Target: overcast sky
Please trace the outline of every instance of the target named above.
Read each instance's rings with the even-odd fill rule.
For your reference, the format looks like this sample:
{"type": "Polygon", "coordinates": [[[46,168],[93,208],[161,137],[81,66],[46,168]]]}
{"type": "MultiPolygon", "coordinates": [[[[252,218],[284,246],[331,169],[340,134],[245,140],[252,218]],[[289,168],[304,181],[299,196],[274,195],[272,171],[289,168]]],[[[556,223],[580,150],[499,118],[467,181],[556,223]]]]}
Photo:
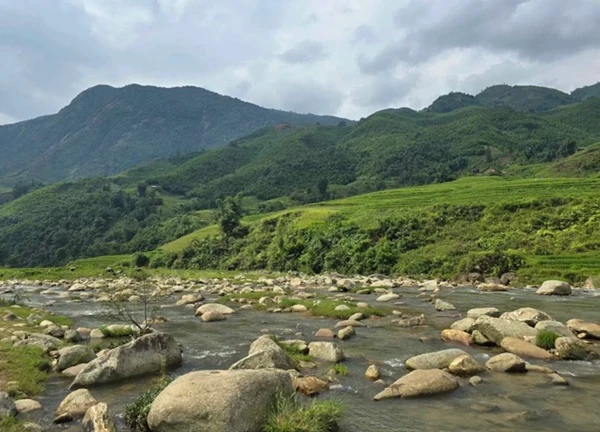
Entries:
{"type": "Polygon", "coordinates": [[[419,109],[430,104],[435,97],[453,90],[474,93],[496,83],[547,85],[567,91],[600,81],[600,0],[40,0],[0,0],[0,125],[58,111],[84,89],[101,82],[117,86],[136,83],[164,86],[195,85],[265,106],[299,112],[328,113],[356,119],[383,108],[406,106],[419,109]]]}

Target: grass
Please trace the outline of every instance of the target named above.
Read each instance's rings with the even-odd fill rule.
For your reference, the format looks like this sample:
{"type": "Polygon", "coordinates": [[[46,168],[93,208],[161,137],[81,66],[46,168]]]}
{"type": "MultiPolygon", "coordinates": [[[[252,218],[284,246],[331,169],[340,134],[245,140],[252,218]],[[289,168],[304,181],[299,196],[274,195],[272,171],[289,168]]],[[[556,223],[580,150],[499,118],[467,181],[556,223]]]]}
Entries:
{"type": "Polygon", "coordinates": [[[555,342],[561,335],[557,333],[549,330],[545,330],[537,333],[536,338],[536,345],[547,350],[554,349],[555,347],[555,342]]]}
{"type": "Polygon", "coordinates": [[[334,318],[342,320],[346,320],[352,315],[358,312],[362,312],[365,317],[378,316],[384,316],[387,314],[385,310],[373,307],[362,308],[358,308],[355,303],[336,300],[301,300],[286,298],[280,300],[279,306],[284,308],[299,304],[305,305],[312,316],[320,316],[328,318],[334,318]],[[335,308],[340,305],[345,305],[350,308],[346,310],[335,310],[335,308]]]}
{"type": "Polygon", "coordinates": [[[242,299],[255,300],[257,301],[264,297],[272,298],[277,296],[281,296],[281,294],[275,293],[272,291],[252,291],[254,292],[239,293],[233,294],[229,294],[220,298],[219,301],[227,301],[235,299],[242,299]]]}
{"type": "Polygon", "coordinates": [[[149,431],[147,423],[147,417],[152,403],[161,392],[170,384],[171,380],[165,375],[158,379],[151,389],[145,392],[140,395],[130,403],[125,406],[124,421],[131,430],[139,432],[144,432],[149,431]]]}
{"type": "Polygon", "coordinates": [[[13,417],[6,416],[4,417],[0,417],[0,431],[5,432],[26,432],[31,430],[24,427],[24,422],[20,421],[13,417]]]}
{"type": "Polygon", "coordinates": [[[337,363],[331,368],[335,371],[336,375],[345,376],[347,376],[349,373],[348,367],[345,364],[341,363],[337,363]]]}
{"type": "Polygon", "coordinates": [[[286,351],[295,364],[296,368],[299,368],[300,362],[311,362],[315,359],[311,355],[307,354],[297,345],[289,345],[279,344],[277,339],[277,338],[272,339],[280,345],[279,346],[286,351]]]}
{"type": "Polygon", "coordinates": [[[14,347],[9,343],[0,343],[0,388],[5,387],[7,382],[15,382],[16,384],[5,389],[12,397],[32,397],[39,394],[43,389],[43,383],[49,374],[46,371],[50,369],[50,360],[41,348],[35,347],[14,347]]]}
{"type": "Polygon", "coordinates": [[[337,422],[341,417],[344,411],[344,407],[340,402],[331,400],[321,401],[312,400],[311,402],[307,403],[300,402],[298,398],[279,396],[276,401],[274,407],[269,415],[265,426],[262,432],[334,432],[338,430],[337,422]]]}

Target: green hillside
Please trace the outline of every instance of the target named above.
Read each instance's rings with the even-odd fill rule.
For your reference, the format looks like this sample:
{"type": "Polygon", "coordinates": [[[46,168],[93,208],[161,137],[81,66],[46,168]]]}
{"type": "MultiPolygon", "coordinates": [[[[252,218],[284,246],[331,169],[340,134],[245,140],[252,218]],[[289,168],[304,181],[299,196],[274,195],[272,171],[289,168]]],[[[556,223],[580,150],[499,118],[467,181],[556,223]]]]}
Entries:
{"type": "Polygon", "coordinates": [[[263,108],[243,101],[194,87],[164,88],[135,85],[118,88],[102,85],[87,89],[58,113],[11,125],[0,126],[0,178],[35,179],[47,182],[114,174],[152,160],[221,146],[261,128],[282,123],[299,124],[336,124],[343,119],[329,116],[305,115],[263,108]]]}
{"type": "Polygon", "coordinates": [[[585,100],[593,97],[600,98],[600,82],[596,83],[596,84],[580,88],[573,91],[571,95],[574,99],[581,100],[585,100]]]}
{"type": "Polygon", "coordinates": [[[163,247],[153,254],[153,265],[160,266],[167,262],[174,268],[240,270],[299,270],[312,272],[331,271],[367,274],[376,272],[435,277],[453,277],[472,272],[481,272],[488,276],[499,276],[504,272],[515,271],[526,281],[536,281],[551,277],[565,278],[575,282],[600,273],[600,179],[535,179],[511,180],[495,177],[473,177],[442,184],[389,190],[297,208],[244,221],[250,227],[247,235],[227,240],[217,235],[217,227],[205,229],[163,247]]]}

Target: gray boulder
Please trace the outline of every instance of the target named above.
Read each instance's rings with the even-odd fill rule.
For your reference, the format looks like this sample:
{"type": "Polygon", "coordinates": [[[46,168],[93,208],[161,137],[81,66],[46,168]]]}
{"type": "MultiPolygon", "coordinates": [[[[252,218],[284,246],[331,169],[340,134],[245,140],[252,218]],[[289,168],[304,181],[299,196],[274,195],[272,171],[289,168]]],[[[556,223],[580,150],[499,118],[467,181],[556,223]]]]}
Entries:
{"type": "Polygon", "coordinates": [[[427,369],[443,369],[448,367],[453,360],[462,355],[467,355],[467,353],[460,349],[448,349],[435,352],[426,353],[412,357],[406,360],[405,365],[408,369],[416,370],[427,369]]]}
{"type": "Polygon", "coordinates": [[[448,369],[453,375],[464,376],[470,376],[475,375],[482,372],[486,370],[485,368],[478,363],[475,359],[468,355],[463,355],[456,358],[452,361],[448,367],[448,369]]]}
{"type": "Polygon", "coordinates": [[[472,333],[474,322],[475,324],[475,319],[466,317],[453,323],[450,327],[451,329],[463,331],[468,333],[472,333]]]}
{"type": "Polygon", "coordinates": [[[402,377],[374,397],[375,401],[391,398],[409,398],[414,397],[429,396],[452,391],[459,387],[457,380],[448,373],[438,369],[432,369],[428,370],[416,370],[402,377]]]}
{"type": "Polygon", "coordinates": [[[316,359],[336,363],[341,361],[345,359],[345,356],[342,350],[336,343],[332,342],[311,342],[309,345],[309,354],[316,359]]]}
{"type": "Polygon", "coordinates": [[[473,325],[473,329],[479,331],[484,337],[498,345],[500,345],[502,340],[506,337],[513,337],[522,339],[531,336],[535,337],[537,334],[537,330],[536,330],[525,323],[520,321],[510,320],[490,317],[488,316],[480,316],[473,325]]]}
{"type": "Polygon", "coordinates": [[[116,426],[110,414],[106,403],[98,403],[87,410],[83,419],[82,424],[83,432],[116,432],[116,426]]]}
{"type": "Polygon", "coordinates": [[[14,402],[6,392],[0,392],[0,417],[6,417],[8,416],[13,417],[17,415],[17,410],[14,402]]]}
{"type": "Polygon", "coordinates": [[[572,292],[571,286],[566,282],[554,280],[550,280],[544,282],[540,288],[536,292],[536,294],[541,295],[559,295],[561,296],[566,295],[570,295],[572,292]]]}
{"type": "Polygon", "coordinates": [[[290,375],[282,370],[258,370],[206,371],[193,372],[179,377],[160,393],[152,404],[147,420],[151,430],[155,432],[189,432],[193,431],[214,432],[256,432],[261,431],[276,396],[290,397],[294,392],[292,385],[290,375]]]}
{"type": "Polygon", "coordinates": [[[90,362],[74,379],[71,388],[76,388],[94,385],[104,384],[142,375],[159,373],[166,368],[178,366],[182,360],[181,350],[173,337],[167,334],[157,332],[140,337],[126,344],[111,350],[105,355],[90,362]]]}
{"type": "Polygon", "coordinates": [[[57,371],[62,371],[73,366],[83,363],[87,363],[95,359],[96,355],[90,347],[86,345],[75,345],[63,348],[58,351],[59,357],[56,367],[57,371]]]}
{"type": "Polygon", "coordinates": [[[554,319],[551,316],[544,312],[530,307],[526,307],[502,314],[500,318],[503,319],[519,321],[524,322],[530,326],[534,327],[538,322],[543,321],[550,321],[554,319]]]}
{"type": "Polygon", "coordinates": [[[495,356],[489,359],[486,363],[486,367],[492,371],[505,372],[518,372],[522,373],[527,372],[526,364],[525,361],[516,355],[509,353],[504,353],[495,356]]]}
{"type": "Polygon", "coordinates": [[[86,414],[87,410],[98,403],[97,401],[87,389],[78,389],[69,394],[60,404],[56,411],[56,417],[59,417],[67,415],[71,417],[71,418],[82,417],[86,414]]]}
{"type": "Polygon", "coordinates": [[[436,299],[434,306],[437,311],[445,311],[456,310],[456,308],[451,303],[444,301],[440,299],[436,299]]]}
{"type": "Polygon", "coordinates": [[[227,315],[234,314],[236,311],[227,306],[217,303],[208,303],[199,307],[196,311],[195,315],[200,316],[204,313],[211,311],[215,311],[223,315],[227,315]]]}
{"type": "Polygon", "coordinates": [[[575,337],[561,337],[556,339],[555,343],[555,347],[560,358],[567,360],[584,360],[588,361],[600,358],[600,355],[589,345],[575,337]]]}
{"type": "Polygon", "coordinates": [[[551,331],[557,333],[562,336],[569,337],[573,337],[574,335],[572,331],[568,327],[568,326],[558,321],[553,321],[541,321],[536,324],[535,328],[538,332],[545,331],[551,331]]]}
{"type": "Polygon", "coordinates": [[[61,342],[58,338],[49,335],[34,333],[29,335],[26,339],[19,340],[13,345],[18,347],[25,346],[31,346],[40,348],[47,352],[57,349],[61,342]]]}
{"type": "Polygon", "coordinates": [[[483,315],[485,315],[493,317],[499,317],[500,315],[500,311],[496,308],[492,307],[488,307],[486,308],[478,308],[470,309],[467,313],[467,317],[469,318],[476,319],[483,315]]]}
{"type": "Polygon", "coordinates": [[[293,361],[284,349],[282,349],[269,335],[263,335],[251,344],[248,356],[240,360],[230,367],[230,370],[243,369],[284,369],[282,370],[294,369],[295,366],[293,361]]]}
{"type": "Polygon", "coordinates": [[[566,324],[568,328],[579,335],[583,335],[584,338],[600,339],[600,325],[595,323],[585,322],[581,320],[575,319],[570,319],[566,324]]]}

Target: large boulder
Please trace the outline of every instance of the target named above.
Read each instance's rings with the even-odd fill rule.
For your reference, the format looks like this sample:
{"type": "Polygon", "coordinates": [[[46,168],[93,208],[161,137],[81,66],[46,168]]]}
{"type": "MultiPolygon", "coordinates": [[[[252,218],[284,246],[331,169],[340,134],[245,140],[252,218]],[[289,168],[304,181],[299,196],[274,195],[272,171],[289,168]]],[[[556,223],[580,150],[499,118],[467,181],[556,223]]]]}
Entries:
{"type": "Polygon", "coordinates": [[[189,432],[193,431],[214,432],[260,432],[275,399],[279,395],[289,397],[294,392],[289,374],[282,370],[257,370],[207,371],[192,372],[178,378],[159,394],[152,404],[147,419],[151,432],[189,432]]]}
{"type": "Polygon", "coordinates": [[[225,305],[217,303],[208,303],[199,307],[196,311],[195,315],[200,316],[204,313],[212,311],[215,311],[223,315],[227,315],[234,314],[235,310],[232,309],[225,305]]]}
{"type": "Polygon", "coordinates": [[[508,352],[519,356],[547,360],[551,360],[555,358],[551,353],[529,342],[513,337],[505,337],[501,343],[501,347],[508,352]]]}
{"type": "Polygon", "coordinates": [[[572,292],[571,286],[566,282],[554,280],[550,280],[544,282],[540,288],[536,292],[536,294],[541,295],[559,295],[561,296],[566,295],[570,295],[572,292]]]}
{"type": "Polygon", "coordinates": [[[492,371],[505,372],[527,372],[527,365],[523,359],[514,354],[510,353],[503,353],[490,358],[486,363],[486,367],[492,371]]]}
{"type": "Polygon", "coordinates": [[[435,352],[426,353],[412,357],[406,360],[405,365],[408,369],[416,370],[427,369],[442,369],[447,368],[454,359],[460,356],[468,354],[466,352],[460,349],[448,349],[435,352]]]}
{"type": "Polygon", "coordinates": [[[87,389],[78,389],[69,394],[59,405],[56,411],[56,417],[67,415],[71,416],[73,418],[78,417],[82,417],[86,414],[87,410],[98,403],[97,401],[87,389]]]}
{"type": "Polygon", "coordinates": [[[554,319],[546,313],[542,311],[528,307],[524,307],[511,312],[507,312],[501,315],[501,319],[520,321],[524,322],[529,325],[533,327],[540,321],[550,321],[554,319]]]}
{"type": "Polygon", "coordinates": [[[114,422],[110,414],[106,403],[98,403],[87,410],[83,419],[82,424],[83,432],[116,432],[117,430],[114,422]]]}
{"type": "Polygon", "coordinates": [[[600,358],[600,355],[589,345],[575,337],[561,337],[556,339],[555,343],[555,347],[560,358],[567,360],[591,360],[600,358]]]}
{"type": "Polygon", "coordinates": [[[23,414],[35,411],[42,409],[42,405],[37,401],[30,399],[22,399],[15,401],[15,406],[19,414],[23,414]]]}
{"type": "Polygon", "coordinates": [[[500,316],[500,312],[497,308],[493,307],[487,307],[485,308],[478,308],[470,309],[467,313],[467,318],[477,319],[478,318],[483,315],[485,315],[493,317],[498,317],[500,316]]]}
{"type": "Polygon", "coordinates": [[[110,350],[107,354],[92,361],[76,376],[70,388],[76,388],[109,383],[141,375],[160,373],[166,368],[174,367],[180,364],[182,360],[181,350],[173,337],[164,333],[157,332],[140,337],[126,344],[110,350]]]}
{"type": "Polygon", "coordinates": [[[336,343],[330,342],[311,342],[309,345],[309,354],[316,359],[336,363],[341,361],[345,359],[345,356],[342,350],[336,343]]]}
{"type": "Polygon", "coordinates": [[[456,310],[456,308],[451,303],[444,301],[440,299],[436,299],[434,306],[437,311],[447,311],[456,310]]]}
{"type": "Polygon", "coordinates": [[[95,359],[96,355],[90,347],[86,345],[75,345],[63,348],[58,351],[59,357],[56,367],[57,371],[62,371],[73,366],[83,363],[87,363],[95,359]]]}
{"type": "Polygon", "coordinates": [[[459,387],[457,380],[448,373],[438,369],[431,369],[427,370],[416,370],[402,377],[374,397],[375,401],[391,398],[407,398],[425,396],[429,396],[452,391],[459,387]]]}
{"type": "Polygon", "coordinates": [[[566,324],[569,329],[585,338],[600,339],[600,325],[595,323],[587,322],[577,319],[570,319],[566,324]]]}
{"type": "Polygon", "coordinates": [[[16,406],[14,401],[10,397],[8,393],[4,392],[0,392],[0,417],[6,417],[10,416],[12,417],[16,416],[17,412],[16,406]]]}
{"type": "Polygon", "coordinates": [[[540,321],[535,325],[535,329],[539,332],[546,331],[550,331],[566,337],[573,337],[574,335],[572,331],[568,327],[568,326],[558,321],[540,321]]]}
{"type": "Polygon", "coordinates": [[[286,370],[290,369],[294,369],[295,366],[293,361],[284,349],[283,349],[268,335],[263,335],[251,344],[248,356],[240,360],[230,367],[230,370],[241,369],[282,369],[286,370]]]}
{"type": "Polygon", "coordinates": [[[502,341],[505,337],[513,337],[522,339],[531,336],[535,337],[537,334],[537,330],[536,330],[525,323],[520,321],[510,320],[490,317],[488,316],[480,316],[473,325],[473,329],[479,331],[484,337],[498,345],[500,345],[502,341]]]}
{"type": "Polygon", "coordinates": [[[467,317],[459,320],[451,324],[450,328],[454,330],[459,330],[467,333],[471,333],[473,329],[473,326],[475,322],[475,319],[467,317]]]}

